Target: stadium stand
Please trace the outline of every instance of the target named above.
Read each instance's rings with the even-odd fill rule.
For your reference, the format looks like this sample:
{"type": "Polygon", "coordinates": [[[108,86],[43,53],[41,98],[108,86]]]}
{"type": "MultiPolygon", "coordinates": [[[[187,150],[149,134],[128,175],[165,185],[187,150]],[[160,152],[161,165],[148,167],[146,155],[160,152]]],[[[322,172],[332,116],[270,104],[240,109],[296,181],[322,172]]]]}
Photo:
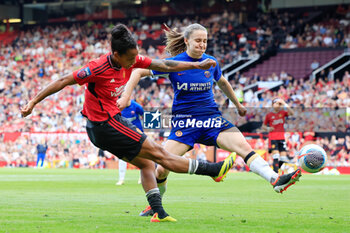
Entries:
{"type": "MultiPolygon", "coordinates": [[[[253,91],[244,91],[242,101],[250,111],[246,118],[232,118],[233,123],[239,126],[262,121],[265,112],[259,112],[258,107],[267,108],[271,106],[272,99],[277,96],[283,98],[293,107],[305,107],[298,119],[290,124],[290,134],[287,138],[289,149],[293,155],[303,143],[302,133],[306,128],[320,133],[316,140],[329,152],[330,166],[349,166],[350,147],[349,126],[345,109],[350,107],[350,77],[347,72],[341,80],[308,80],[311,70],[310,65],[316,59],[321,66],[342,53],[350,43],[348,13],[340,11],[330,19],[316,22],[319,12],[293,13],[273,11],[269,13],[260,12],[243,24],[238,13],[211,14],[200,17],[180,17],[177,9],[169,8],[168,11],[177,16],[166,21],[170,27],[182,28],[190,23],[198,22],[206,26],[209,32],[208,53],[216,56],[222,65],[229,64],[239,57],[248,57],[258,53],[266,60],[242,73],[237,73],[230,82],[236,91],[262,80],[270,81],[282,80],[283,84],[276,90],[271,90],[259,96],[253,91]],[[336,116],[321,112],[320,108],[340,109],[336,116]],[[317,47],[319,51],[311,50],[299,51],[292,48],[306,48],[317,47]],[[320,121],[320,116],[324,116],[322,124],[314,124],[320,121]],[[270,55],[272,51],[278,51],[276,56],[270,55]],[[326,138],[320,136],[327,132],[326,138]],[[315,115],[310,117],[310,111],[315,115]],[[334,48],[329,50],[323,47],[334,48]]],[[[63,74],[72,71],[69,67],[77,68],[88,61],[109,51],[108,35],[114,21],[87,22],[64,25],[33,26],[24,31],[0,33],[0,113],[0,142],[1,149],[0,166],[33,166],[37,137],[50,137],[47,161],[49,167],[100,168],[96,150],[86,138],[84,126],[85,122],[80,113],[83,101],[83,88],[76,86],[70,87],[51,97],[45,103],[40,105],[30,118],[24,119],[20,117],[19,108],[42,87],[63,74]],[[69,139],[63,138],[70,134],[69,139]]],[[[156,58],[166,58],[161,21],[153,19],[149,22],[128,20],[123,12],[113,10],[113,18],[124,18],[134,33],[140,47],[140,53],[156,58]]],[[[171,108],[173,97],[172,88],[165,79],[154,80],[147,79],[142,81],[135,91],[134,98],[146,108],[157,107],[171,108]]],[[[248,141],[258,149],[267,148],[267,141],[263,132],[253,128],[254,137],[248,141]]],[[[75,19],[82,20],[103,19],[108,12],[102,11],[91,16],[77,14],[75,19]]],[[[143,15],[153,17],[158,15],[162,8],[149,7],[142,9],[143,15]]],[[[226,99],[221,91],[215,88],[214,92],[218,105],[224,106],[226,99]]]]}

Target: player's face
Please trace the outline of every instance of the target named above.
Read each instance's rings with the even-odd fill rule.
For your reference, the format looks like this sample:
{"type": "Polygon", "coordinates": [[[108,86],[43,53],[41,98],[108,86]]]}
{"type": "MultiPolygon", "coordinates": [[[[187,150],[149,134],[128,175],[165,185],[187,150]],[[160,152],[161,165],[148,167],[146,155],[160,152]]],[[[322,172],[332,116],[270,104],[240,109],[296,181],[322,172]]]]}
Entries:
{"type": "Polygon", "coordinates": [[[119,55],[116,51],[114,54],[114,55],[117,60],[117,61],[123,68],[128,69],[133,65],[134,65],[136,61],[136,56],[138,55],[138,51],[135,47],[135,49],[129,49],[124,55],[123,53],[120,57],[119,55]]]}
{"type": "Polygon", "coordinates": [[[206,50],[207,44],[207,32],[203,30],[197,30],[193,31],[188,39],[185,38],[185,42],[187,46],[187,50],[189,54],[192,54],[201,57],[206,50]]]}
{"type": "Polygon", "coordinates": [[[274,110],[279,111],[282,107],[282,103],[278,102],[274,102],[276,103],[273,103],[272,108],[273,106],[274,110]]]}

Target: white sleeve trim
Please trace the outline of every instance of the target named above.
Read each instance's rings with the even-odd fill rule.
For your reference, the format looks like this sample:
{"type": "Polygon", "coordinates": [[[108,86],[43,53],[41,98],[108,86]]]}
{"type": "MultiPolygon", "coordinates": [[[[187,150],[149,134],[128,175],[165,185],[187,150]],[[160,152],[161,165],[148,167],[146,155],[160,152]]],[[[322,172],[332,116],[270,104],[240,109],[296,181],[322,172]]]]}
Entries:
{"type": "Polygon", "coordinates": [[[169,73],[161,74],[159,74],[155,75],[152,70],[150,70],[151,76],[154,78],[162,77],[169,78],[169,73]]]}

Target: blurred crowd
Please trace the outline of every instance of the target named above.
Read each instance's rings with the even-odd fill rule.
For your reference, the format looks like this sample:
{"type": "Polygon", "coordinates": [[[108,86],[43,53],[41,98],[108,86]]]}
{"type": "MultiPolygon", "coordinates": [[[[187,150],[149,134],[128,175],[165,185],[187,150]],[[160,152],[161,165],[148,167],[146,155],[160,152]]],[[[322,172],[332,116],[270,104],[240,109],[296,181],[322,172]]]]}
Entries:
{"type": "Polygon", "coordinates": [[[337,11],[322,20],[323,21],[311,24],[306,24],[302,31],[295,34],[287,34],[283,42],[280,46],[282,48],[288,49],[308,47],[329,47],[348,46],[350,43],[350,6],[346,7],[339,5],[337,11]]]}
{"type": "MultiPolygon", "coordinates": [[[[20,32],[18,37],[9,45],[0,44],[0,132],[85,132],[85,120],[80,113],[84,100],[84,88],[77,85],[68,87],[39,104],[31,115],[25,119],[21,117],[19,109],[42,88],[52,81],[63,75],[73,71],[95,58],[110,51],[109,40],[109,33],[114,24],[110,22],[100,23],[88,22],[82,25],[76,24],[69,27],[57,26],[36,27],[20,32]]],[[[284,72],[272,75],[263,80],[271,81],[282,80],[284,84],[278,91],[262,93],[258,96],[253,90],[241,91],[247,86],[261,80],[258,73],[251,77],[245,77],[238,73],[230,82],[238,98],[249,110],[246,117],[233,117],[224,111],[224,115],[237,125],[242,125],[252,121],[262,121],[274,98],[280,97],[293,107],[299,107],[301,111],[288,121],[288,131],[295,132],[306,130],[330,131],[346,131],[349,127],[346,123],[346,116],[343,110],[350,107],[350,98],[349,94],[350,78],[348,73],[340,80],[296,80],[284,72]],[[324,109],[339,109],[339,111],[324,112],[324,109]],[[319,124],[321,117],[325,120],[319,124]]],[[[312,36],[311,42],[320,36],[331,35],[333,46],[348,44],[348,27],[341,21],[315,24],[311,26],[305,25],[302,18],[292,14],[274,12],[257,14],[256,19],[257,25],[250,27],[240,24],[238,14],[225,12],[221,15],[212,15],[208,17],[186,18],[182,19],[174,18],[165,22],[169,27],[181,29],[191,23],[197,22],[208,28],[208,53],[215,56],[222,65],[243,58],[247,58],[266,54],[270,49],[283,43],[284,39],[295,32],[305,33],[298,37],[312,36]]],[[[86,138],[66,140],[60,138],[48,141],[47,161],[54,167],[72,167],[78,163],[80,167],[89,167],[99,154],[86,138]]],[[[168,56],[164,50],[164,41],[163,26],[158,22],[129,21],[128,24],[140,47],[140,53],[155,58],[164,58],[168,56]]],[[[168,80],[161,78],[156,80],[148,78],[141,81],[134,93],[135,100],[146,108],[152,107],[171,108],[173,99],[173,90],[168,80]]],[[[12,166],[27,166],[28,162],[36,160],[35,146],[40,142],[28,137],[21,137],[14,142],[1,140],[1,160],[12,166]]],[[[213,90],[217,104],[227,108],[227,99],[217,85],[213,90]]],[[[337,139],[326,142],[329,148],[336,146],[337,139]]],[[[311,46],[325,46],[322,41],[311,46]]],[[[348,146],[344,153],[349,155],[348,146]]],[[[262,144],[267,149],[267,143],[262,144]]]]}

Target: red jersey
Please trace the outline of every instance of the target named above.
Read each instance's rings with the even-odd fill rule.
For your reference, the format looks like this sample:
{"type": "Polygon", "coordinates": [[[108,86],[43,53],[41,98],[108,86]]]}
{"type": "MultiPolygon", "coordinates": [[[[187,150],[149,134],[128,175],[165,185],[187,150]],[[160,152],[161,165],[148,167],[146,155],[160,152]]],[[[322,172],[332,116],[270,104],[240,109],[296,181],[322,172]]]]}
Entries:
{"type": "Polygon", "coordinates": [[[288,112],[282,110],[277,113],[273,112],[268,113],[265,118],[264,123],[266,125],[275,129],[269,133],[269,139],[272,140],[283,140],[285,139],[284,135],[285,131],[284,127],[285,119],[288,115],[288,112]]]}
{"type": "Polygon", "coordinates": [[[146,68],[150,66],[152,59],[139,55],[136,57],[136,61],[134,65],[128,69],[113,66],[110,53],[104,55],[97,59],[91,61],[86,65],[78,70],[74,71],[73,74],[74,78],[79,85],[83,85],[86,84],[85,89],[85,100],[82,112],[82,114],[92,121],[103,121],[108,120],[108,115],[113,116],[121,112],[117,106],[116,101],[123,91],[125,86],[129,79],[133,68],[146,68]]]}

